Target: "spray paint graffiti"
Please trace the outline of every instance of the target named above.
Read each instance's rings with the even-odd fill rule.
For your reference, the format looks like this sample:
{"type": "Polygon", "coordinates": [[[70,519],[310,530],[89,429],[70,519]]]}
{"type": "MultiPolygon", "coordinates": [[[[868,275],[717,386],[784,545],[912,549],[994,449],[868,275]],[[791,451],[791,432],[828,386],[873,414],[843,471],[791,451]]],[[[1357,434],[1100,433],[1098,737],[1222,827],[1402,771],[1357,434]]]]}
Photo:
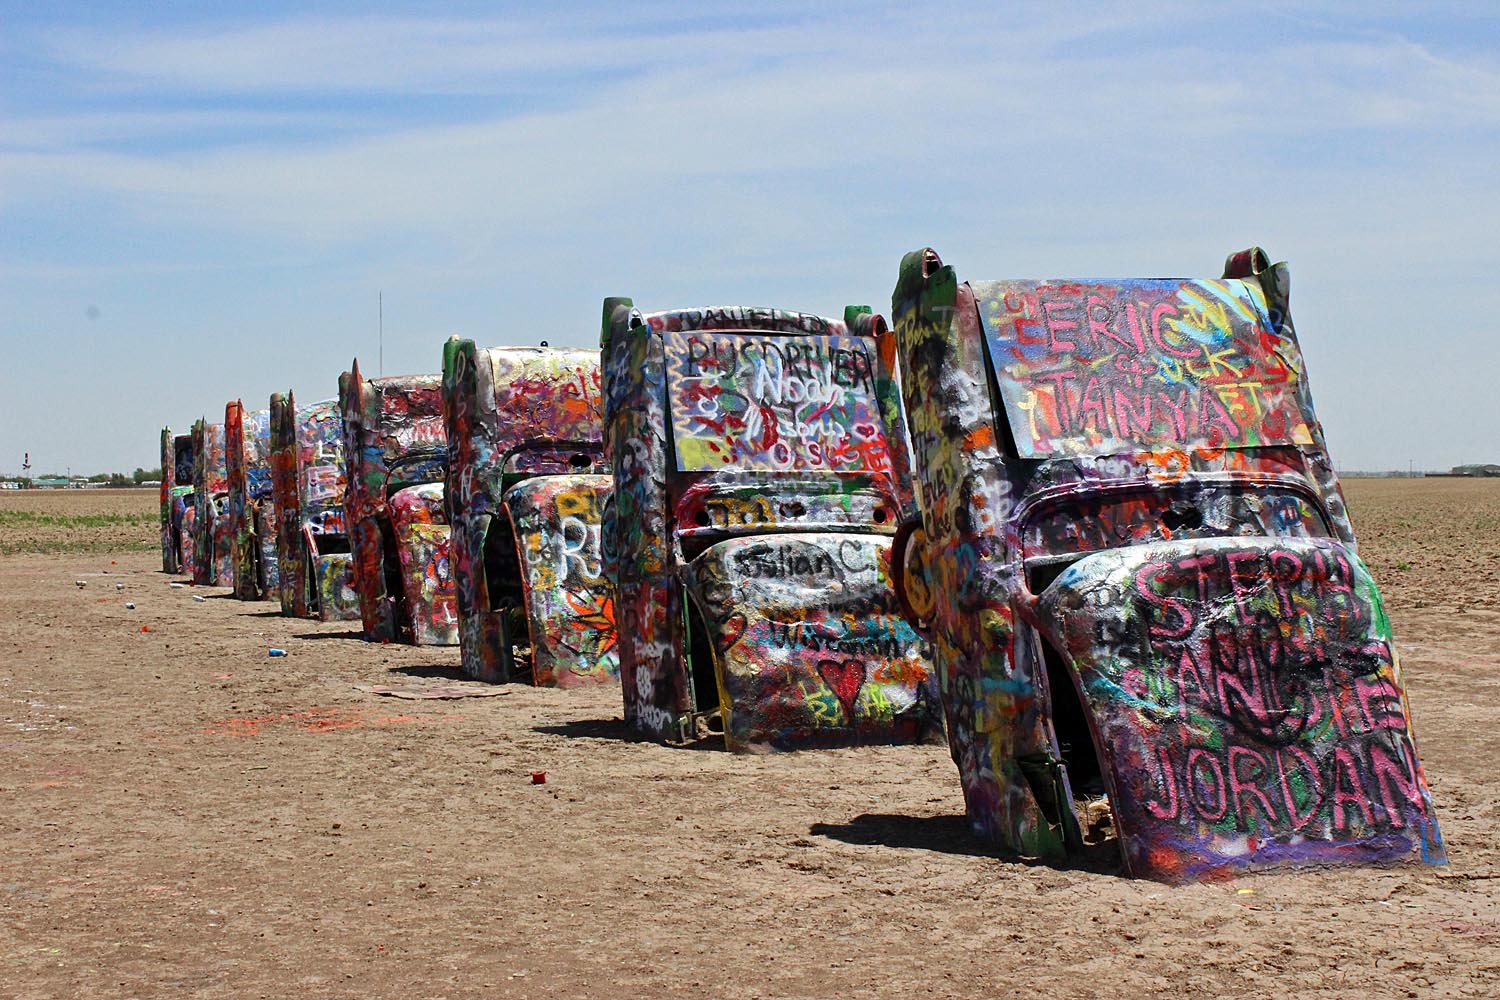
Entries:
{"type": "MultiPolygon", "coordinates": [[[[435,375],[362,378],[357,362],[339,378],[340,400],[348,481],[343,503],[352,548],[352,574],[366,637],[372,641],[413,641],[438,634],[424,627],[418,630],[405,599],[406,585],[390,593],[385,580],[402,574],[398,540],[403,530],[390,505],[391,498],[407,487],[443,481],[446,462],[446,437],[442,419],[441,378],[435,375]]],[[[456,629],[442,632],[442,642],[454,644],[457,640],[456,629]]],[[[415,514],[422,505],[403,506],[402,512],[415,514]]],[[[437,536],[428,532],[430,543],[438,546],[437,536]]],[[[411,581],[419,592],[422,583],[411,581]]]]}
{"type": "Polygon", "coordinates": [[[183,505],[178,540],[179,553],[181,561],[181,573],[196,581],[197,577],[195,545],[196,535],[195,527],[196,517],[196,507],[192,500],[192,496],[190,492],[186,498],[188,502],[183,505]]]}
{"type": "Polygon", "coordinates": [[[262,600],[275,593],[278,588],[270,459],[270,410],[261,410],[247,413],[240,400],[227,403],[225,419],[227,497],[234,596],[242,600],[262,600]]]}
{"type": "Polygon", "coordinates": [[[1262,340],[1264,310],[1241,281],[1137,280],[1086,284],[1028,281],[976,285],[1008,417],[1022,458],[1075,454],[1123,454],[1162,444],[1182,448],[1202,442],[1210,448],[1311,445],[1311,436],[1294,394],[1296,375],[1262,340]]]}
{"type": "Polygon", "coordinates": [[[160,517],[163,572],[170,574],[182,572],[190,574],[191,544],[185,552],[183,545],[183,516],[186,509],[192,505],[193,457],[191,435],[173,435],[171,428],[163,428],[160,439],[163,476],[160,489],[160,517]]]}
{"type": "Polygon", "coordinates": [[[193,553],[193,581],[201,585],[233,586],[233,572],[230,548],[231,535],[226,500],[228,491],[224,425],[220,423],[211,424],[201,419],[194,424],[192,446],[194,465],[193,481],[194,513],[192,524],[193,553]]]}
{"type": "Polygon", "coordinates": [[[463,669],[468,676],[494,682],[529,678],[533,684],[567,687],[618,680],[612,589],[602,570],[600,552],[601,508],[612,487],[603,462],[601,376],[597,351],[517,347],[482,349],[454,337],[445,348],[444,404],[449,446],[447,493],[450,502],[463,669]]]}
{"type": "Polygon", "coordinates": [[[733,706],[754,706],[754,710],[728,712],[726,742],[735,749],[766,745],[776,749],[878,742],[918,742],[928,735],[939,709],[930,682],[926,643],[901,617],[889,576],[889,538],[823,532],[809,534],[736,538],[710,547],[687,567],[687,586],[716,644],[714,651],[722,700],[733,706]]]}
{"type": "Polygon", "coordinates": [[[669,399],[678,471],[712,471],[724,466],[769,471],[890,472],[890,462],[874,382],[873,346],[849,334],[807,334],[789,343],[783,337],[689,331],[665,333],[669,399]]]}
{"type": "Polygon", "coordinates": [[[1431,861],[1442,849],[1408,719],[1394,647],[1375,583],[1352,552],[1326,539],[1218,539],[1160,543],[1099,551],[1074,564],[1046,591],[1041,606],[1049,637],[1069,657],[1109,755],[1114,821],[1132,867],[1175,880],[1197,878],[1252,862],[1380,861],[1417,852],[1431,861]]]}
{"type": "Polygon", "coordinates": [[[601,548],[602,508],[614,485],[609,476],[574,474],[537,476],[522,481],[505,491],[505,504],[519,558],[524,607],[531,646],[533,683],[569,688],[594,683],[618,683],[619,672],[612,586],[604,575],[601,548]]]}
{"type": "Polygon", "coordinates": [[[458,624],[454,582],[450,561],[450,532],[444,509],[444,486],[440,483],[429,483],[402,489],[390,497],[389,508],[391,522],[394,527],[404,602],[413,632],[413,641],[420,645],[452,645],[458,642],[458,624]]]}
{"type": "Polygon", "coordinates": [[[843,322],[799,313],[737,307],[641,315],[625,299],[605,301],[603,340],[607,448],[616,474],[612,511],[605,517],[606,561],[615,580],[622,687],[628,723],[655,738],[684,738],[701,719],[720,719],[730,749],[773,749],[928,739],[940,733],[935,683],[926,660],[926,642],[896,615],[889,577],[889,537],[912,499],[900,472],[906,468],[903,424],[896,422],[897,446],[887,432],[886,414],[899,415],[894,372],[880,370],[894,354],[882,320],[853,308],[843,322]]]}
{"type": "Polygon", "coordinates": [[[162,475],[159,492],[159,523],[162,571],[169,574],[177,572],[178,562],[175,549],[172,510],[173,491],[175,486],[172,442],[173,435],[169,426],[161,431],[159,440],[162,475]]]}
{"type": "Polygon", "coordinates": [[[1232,256],[1224,280],[964,283],[928,249],[906,257],[892,298],[921,511],[896,537],[898,589],[908,618],[933,637],[949,736],[972,824],[1004,849],[1025,856],[1064,857],[1111,824],[1131,873],[1175,882],[1265,865],[1444,857],[1377,591],[1354,553],[1354,537],[1312,405],[1288,308],[1286,270],[1255,250],[1232,256]]]}
{"type": "Polygon", "coordinates": [[[346,485],[342,425],[337,401],[329,400],[298,408],[291,392],[271,396],[271,462],[276,511],[278,560],[281,567],[279,594],[283,614],[298,617],[315,615],[324,621],[356,620],[360,617],[357,595],[353,589],[350,547],[344,519],[343,503],[346,485]]]}

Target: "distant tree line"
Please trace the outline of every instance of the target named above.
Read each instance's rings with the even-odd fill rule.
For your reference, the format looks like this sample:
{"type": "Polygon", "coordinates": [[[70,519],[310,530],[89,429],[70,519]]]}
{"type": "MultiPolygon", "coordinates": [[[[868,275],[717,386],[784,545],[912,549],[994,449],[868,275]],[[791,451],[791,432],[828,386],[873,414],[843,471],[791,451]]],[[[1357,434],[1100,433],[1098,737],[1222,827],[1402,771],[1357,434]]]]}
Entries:
{"type": "MultiPolygon", "coordinates": [[[[162,478],[163,472],[161,468],[147,469],[137,467],[130,475],[118,472],[110,473],[100,473],[84,477],[74,477],[75,481],[80,479],[90,484],[96,484],[108,488],[127,488],[138,487],[147,482],[159,482],[162,478]]],[[[68,480],[63,473],[47,473],[34,476],[0,476],[0,482],[18,483],[24,487],[30,488],[39,481],[54,480],[68,480]]]]}

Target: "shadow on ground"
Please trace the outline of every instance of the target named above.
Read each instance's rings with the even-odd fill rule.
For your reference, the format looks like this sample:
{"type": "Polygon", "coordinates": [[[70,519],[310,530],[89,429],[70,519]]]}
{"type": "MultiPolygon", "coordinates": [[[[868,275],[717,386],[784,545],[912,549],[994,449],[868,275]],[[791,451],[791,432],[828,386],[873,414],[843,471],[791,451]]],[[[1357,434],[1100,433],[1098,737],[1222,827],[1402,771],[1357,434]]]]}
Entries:
{"type": "Polygon", "coordinates": [[[876,845],[904,849],[921,849],[957,855],[994,858],[1032,867],[1042,867],[1062,871],[1079,871],[1108,876],[1125,877],[1116,842],[1112,840],[1086,847],[1083,854],[1065,861],[1048,861],[1035,859],[1007,858],[983,842],[970,828],[964,815],[912,816],[893,814],[862,814],[846,823],[815,823],[809,829],[810,834],[857,845],[876,845]]]}
{"type": "Polygon", "coordinates": [[[394,674],[401,674],[412,677],[431,678],[439,678],[458,681],[467,681],[473,679],[464,674],[460,666],[454,665],[412,665],[392,667],[389,671],[394,674]]]}
{"type": "MultiPolygon", "coordinates": [[[[622,719],[614,718],[607,720],[580,720],[553,725],[533,727],[533,731],[540,734],[561,736],[572,739],[589,739],[612,740],[622,742],[649,742],[631,730],[622,719]]],[[[688,750],[724,750],[723,737],[711,734],[683,744],[673,744],[674,748],[688,750]]]]}

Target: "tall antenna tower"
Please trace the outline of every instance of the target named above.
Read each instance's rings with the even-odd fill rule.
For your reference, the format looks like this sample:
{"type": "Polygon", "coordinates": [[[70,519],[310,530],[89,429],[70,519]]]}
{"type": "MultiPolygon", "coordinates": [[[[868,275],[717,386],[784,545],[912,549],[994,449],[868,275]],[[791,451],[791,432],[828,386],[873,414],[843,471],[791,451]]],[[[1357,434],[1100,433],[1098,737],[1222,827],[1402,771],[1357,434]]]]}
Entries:
{"type": "Polygon", "coordinates": [[[378,291],[377,295],[378,313],[379,347],[379,374],[383,377],[383,291],[378,291]]]}

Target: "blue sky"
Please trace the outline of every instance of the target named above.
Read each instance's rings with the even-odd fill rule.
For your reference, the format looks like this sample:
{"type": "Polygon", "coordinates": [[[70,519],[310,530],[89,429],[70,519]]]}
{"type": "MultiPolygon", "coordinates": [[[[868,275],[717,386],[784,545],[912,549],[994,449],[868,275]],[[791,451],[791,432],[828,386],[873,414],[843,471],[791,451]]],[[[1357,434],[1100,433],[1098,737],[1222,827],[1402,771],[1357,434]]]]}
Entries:
{"type": "Polygon", "coordinates": [[[329,397],[352,357],[376,369],[378,293],[384,296],[386,373],[435,371],[450,332],[486,343],[596,344],[601,298],[626,293],[646,308],[723,303],[774,305],[837,314],[848,301],[886,310],[902,252],[931,244],[965,277],[1217,275],[1226,251],[1257,243],[1293,266],[1293,310],[1332,455],[1341,468],[1444,467],[1498,460],[1496,235],[1500,218],[1500,25],[1490,5],[1424,5],[1416,15],[1370,3],[1221,5],[707,4],[684,16],[673,5],[397,4],[40,4],[0,0],[0,473],[16,473],[24,451],[41,470],[104,471],[156,465],[157,431],[292,387],[301,401],[329,397]]]}

